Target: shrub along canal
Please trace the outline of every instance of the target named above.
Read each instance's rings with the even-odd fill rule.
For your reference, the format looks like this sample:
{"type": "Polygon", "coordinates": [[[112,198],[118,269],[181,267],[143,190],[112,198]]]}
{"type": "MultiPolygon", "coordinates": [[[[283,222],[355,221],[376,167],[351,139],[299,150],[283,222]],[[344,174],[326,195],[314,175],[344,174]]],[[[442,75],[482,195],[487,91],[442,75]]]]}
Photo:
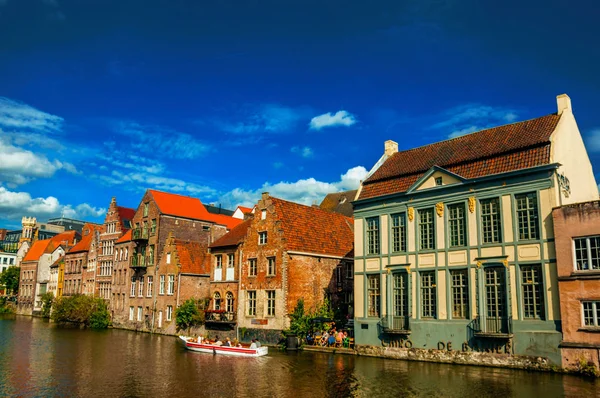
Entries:
{"type": "Polygon", "coordinates": [[[413,362],[313,352],[284,353],[271,348],[268,356],[255,358],[224,357],[186,351],[175,337],[145,334],[122,330],[87,330],[59,327],[37,318],[15,316],[0,318],[0,396],[66,396],[89,397],[137,396],[150,397],[255,397],[380,396],[396,397],[409,396],[445,397],[595,397],[600,395],[600,381],[567,375],[493,368],[413,362]]]}

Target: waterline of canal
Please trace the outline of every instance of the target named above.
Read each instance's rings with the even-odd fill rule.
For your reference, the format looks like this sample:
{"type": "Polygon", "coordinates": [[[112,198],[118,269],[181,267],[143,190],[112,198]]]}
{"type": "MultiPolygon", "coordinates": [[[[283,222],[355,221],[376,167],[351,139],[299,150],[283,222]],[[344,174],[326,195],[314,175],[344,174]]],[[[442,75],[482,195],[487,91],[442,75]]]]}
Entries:
{"type": "Polygon", "coordinates": [[[445,397],[591,397],[600,396],[600,382],[575,376],[504,369],[414,362],[312,352],[283,353],[272,348],[268,357],[246,358],[224,357],[186,351],[174,337],[119,330],[96,331],[62,328],[37,318],[19,317],[0,318],[0,396],[155,397],[175,396],[180,397],[301,397],[324,396],[335,397],[410,396],[445,397]]]}

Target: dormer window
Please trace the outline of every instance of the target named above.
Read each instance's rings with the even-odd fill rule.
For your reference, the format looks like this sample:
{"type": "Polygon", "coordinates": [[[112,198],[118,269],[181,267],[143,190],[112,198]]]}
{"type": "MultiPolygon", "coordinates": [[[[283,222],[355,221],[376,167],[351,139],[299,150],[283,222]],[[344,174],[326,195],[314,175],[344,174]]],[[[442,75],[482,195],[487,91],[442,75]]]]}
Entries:
{"type": "Polygon", "coordinates": [[[442,178],[443,177],[436,177],[435,180],[435,185],[438,186],[442,186],[443,183],[442,178]]]}

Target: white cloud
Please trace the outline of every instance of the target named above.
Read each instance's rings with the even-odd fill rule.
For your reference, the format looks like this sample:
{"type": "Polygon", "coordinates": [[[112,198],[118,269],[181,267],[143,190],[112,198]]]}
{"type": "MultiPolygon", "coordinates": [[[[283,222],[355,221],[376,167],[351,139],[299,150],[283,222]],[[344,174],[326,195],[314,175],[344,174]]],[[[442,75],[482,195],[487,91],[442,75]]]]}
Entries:
{"type": "Polygon", "coordinates": [[[245,190],[237,188],[220,196],[219,201],[225,208],[234,208],[238,205],[253,206],[260,197],[262,192],[269,192],[271,196],[291,201],[308,205],[315,203],[320,203],[325,196],[329,193],[348,190],[357,189],[361,180],[367,175],[367,170],[362,166],[358,166],[348,170],[346,173],[340,176],[340,181],[330,183],[319,181],[313,178],[303,179],[293,182],[280,182],[275,184],[265,183],[260,189],[254,190],[245,190]]]}
{"type": "Polygon", "coordinates": [[[63,118],[43,112],[23,103],[4,97],[0,97],[0,126],[15,129],[22,129],[53,133],[61,130],[63,123],[63,118]]]}
{"type": "Polygon", "coordinates": [[[61,204],[58,199],[52,196],[45,197],[32,198],[30,194],[26,192],[18,192],[10,191],[5,188],[0,186],[0,218],[7,220],[19,220],[24,216],[33,216],[42,220],[63,215],[68,218],[85,219],[90,217],[95,218],[101,217],[106,214],[106,208],[97,208],[85,203],[80,204],[76,206],[61,204]]]}
{"type": "Polygon", "coordinates": [[[215,125],[223,131],[235,134],[251,134],[278,133],[286,133],[291,131],[302,119],[307,118],[310,110],[304,107],[295,108],[274,104],[262,104],[257,106],[247,106],[240,111],[241,116],[230,115],[224,120],[219,120],[215,121],[215,125]],[[235,118],[239,117],[243,120],[235,121],[230,121],[235,118]]]}
{"type": "Polygon", "coordinates": [[[130,144],[133,149],[137,149],[145,153],[160,157],[186,159],[194,159],[203,155],[211,149],[209,145],[198,140],[189,134],[176,131],[165,127],[153,125],[142,125],[135,122],[120,122],[113,128],[116,132],[130,138],[131,140],[130,144]]]}
{"type": "Polygon", "coordinates": [[[0,163],[0,182],[4,182],[10,187],[14,187],[38,178],[48,178],[53,176],[57,170],[63,169],[73,174],[79,173],[73,164],[56,160],[51,161],[41,154],[37,154],[32,152],[12,145],[0,138],[0,159],[3,159],[0,163]]]}
{"type": "Polygon", "coordinates": [[[455,138],[467,134],[489,128],[515,122],[518,117],[517,112],[513,109],[501,107],[494,107],[477,104],[465,104],[445,111],[440,117],[445,119],[431,126],[432,129],[443,129],[451,130],[447,138],[455,138]]]}
{"type": "Polygon", "coordinates": [[[209,187],[187,182],[179,179],[159,176],[142,172],[131,172],[125,173],[115,170],[109,175],[94,175],[93,177],[111,186],[125,184],[129,187],[137,191],[143,191],[149,188],[180,193],[187,193],[195,195],[211,195],[217,192],[214,189],[209,187]]]}
{"type": "Polygon", "coordinates": [[[586,145],[588,150],[591,152],[600,152],[600,128],[592,129],[589,133],[584,136],[586,145]]]}
{"type": "Polygon", "coordinates": [[[314,155],[313,150],[309,147],[308,146],[302,147],[295,146],[291,148],[291,152],[299,155],[305,158],[309,158],[313,156],[314,155]]]}
{"type": "Polygon", "coordinates": [[[350,126],[356,123],[357,121],[354,115],[344,110],[341,110],[332,115],[330,112],[312,118],[309,124],[310,129],[316,130],[320,130],[324,128],[330,127],[341,126],[350,126]]]}

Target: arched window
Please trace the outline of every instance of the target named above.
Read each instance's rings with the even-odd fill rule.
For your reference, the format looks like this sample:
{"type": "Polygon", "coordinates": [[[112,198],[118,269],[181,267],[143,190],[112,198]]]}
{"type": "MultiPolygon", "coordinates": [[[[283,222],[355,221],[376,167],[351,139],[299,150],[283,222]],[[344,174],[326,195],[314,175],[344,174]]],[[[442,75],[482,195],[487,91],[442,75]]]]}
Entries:
{"type": "Polygon", "coordinates": [[[227,292],[226,295],[226,311],[229,313],[233,313],[234,311],[234,298],[233,293],[229,292],[227,292]]]}
{"type": "Polygon", "coordinates": [[[221,297],[219,292],[215,292],[214,297],[214,310],[220,310],[221,308],[221,297]]]}

